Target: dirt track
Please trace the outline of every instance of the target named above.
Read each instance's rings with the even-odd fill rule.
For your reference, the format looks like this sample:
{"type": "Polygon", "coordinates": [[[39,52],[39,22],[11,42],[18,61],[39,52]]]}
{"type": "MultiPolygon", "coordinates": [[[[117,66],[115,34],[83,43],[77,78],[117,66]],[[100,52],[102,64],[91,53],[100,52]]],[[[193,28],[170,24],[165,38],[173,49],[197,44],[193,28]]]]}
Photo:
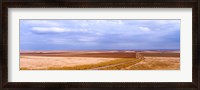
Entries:
{"type": "Polygon", "coordinates": [[[133,62],[135,61],[131,61],[127,62],[124,62],[116,64],[109,65],[96,68],[89,69],[92,70],[98,70],[110,67],[112,67],[124,64],[132,62],[133,62]]]}

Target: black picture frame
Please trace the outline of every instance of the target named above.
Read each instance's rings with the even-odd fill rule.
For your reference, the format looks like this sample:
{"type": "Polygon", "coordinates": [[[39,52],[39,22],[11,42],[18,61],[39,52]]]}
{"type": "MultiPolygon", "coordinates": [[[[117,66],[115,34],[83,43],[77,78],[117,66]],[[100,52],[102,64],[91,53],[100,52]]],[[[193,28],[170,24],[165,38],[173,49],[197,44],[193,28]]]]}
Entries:
{"type": "Polygon", "coordinates": [[[27,1],[19,0],[4,0],[2,1],[1,2],[1,32],[0,30],[1,42],[0,52],[1,60],[1,69],[0,67],[1,76],[0,81],[1,79],[1,89],[4,90],[9,90],[23,88],[35,89],[37,88],[44,89],[51,88],[58,89],[65,88],[63,89],[78,88],[85,88],[90,89],[94,88],[98,89],[105,88],[112,88],[135,89],[163,89],[178,90],[182,89],[193,90],[199,90],[200,88],[200,78],[199,80],[200,74],[200,65],[199,61],[200,57],[200,46],[199,48],[200,43],[199,40],[200,30],[198,25],[200,24],[199,16],[200,14],[200,1],[196,0],[31,0],[27,1]],[[187,82],[132,82],[134,83],[126,82],[117,82],[119,83],[113,82],[68,82],[64,83],[60,82],[41,82],[35,83],[37,82],[8,82],[8,47],[8,8],[64,8],[62,7],[69,8],[192,8],[192,54],[193,58],[192,63],[192,81],[191,83],[187,82]]]}

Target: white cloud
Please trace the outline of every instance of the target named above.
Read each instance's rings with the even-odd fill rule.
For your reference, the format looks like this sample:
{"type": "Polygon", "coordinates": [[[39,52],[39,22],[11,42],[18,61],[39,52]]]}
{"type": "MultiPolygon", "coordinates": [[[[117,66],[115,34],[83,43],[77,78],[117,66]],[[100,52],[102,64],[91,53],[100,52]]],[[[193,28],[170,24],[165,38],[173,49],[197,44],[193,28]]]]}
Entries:
{"type": "Polygon", "coordinates": [[[82,42],[91,42],[96,40],[98,38],[96,37],[80,37],[78,40],[82,42]]]}
{"type": "Polygon", "coordinates": [[[139,27],[140,30],[145,31],[152,31],[147,27],[139,27]]]}
{"type": "Polygon", "coordinates": [[[57,33],[70,31],[72,30],[63,28],[58,27],[32,27],[33,32],[34,31],[41,32],[57,32],[57,33]]]}
{"type": "Polygon", "coordinates": [[[52,37],[54,38],[50,38],[49,41],[51,44],[65,45],[76,45],[77,43],[75,39],[69,38],[62,38],[58,37],[60,38],[56,37],[52,37]]]}
{"type": "Polygon", "coordinates": [[[52,42],[50,43],[57,44],[66,44],[66,40],[64,39],[56,38],[54,38],[50,40],[52,42]]]}
{"type": "Polygon", "coordinates": [[[87,44],[96,44],[96,42],[93,42],[97,40],[97,37],[90,37],[84,36],[86,37],[71,38],[56,38],[58,37],[51,38],[50,37],[49,42],[53,44],[64,45],[77,45],[80,44],[78,45],[82,44],[80,45],[87,44]]]}
{"type": "Polygon", "coordinates": [[[96,35],[103,35],[103,33],[98,32],[96,33],[94,34],[96,35]]]}
{"type": "Polygon", "coordinates": [[[79,28],[81,29],[76,28],[72,28],[58,27],[32,27],[31,30],[42,33],[54,32],[55,33],[69,32],[91,32],[87,29],[85,29],[79,28]]]}
{"type": "Polygon", "coordinates": [[[88,29],[79,29],[79,31],[84,32],[88,32],[88,29]]]}

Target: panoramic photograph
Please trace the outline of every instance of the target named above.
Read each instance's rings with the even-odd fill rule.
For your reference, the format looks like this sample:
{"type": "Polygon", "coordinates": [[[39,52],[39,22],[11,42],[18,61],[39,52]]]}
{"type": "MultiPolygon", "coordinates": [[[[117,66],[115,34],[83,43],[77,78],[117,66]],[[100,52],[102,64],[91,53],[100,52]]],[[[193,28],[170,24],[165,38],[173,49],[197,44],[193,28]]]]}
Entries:
{"type": "Polygon", "coordinates": [[[20,22],[20,70],[180,70],[180,20],[172,20],[174,19],[164,20],[155,19],[149,20],[145,20],[139,19],[135,20],[123,19],[119,20],[111,19],[101,19],[97,20],[93,19],[77,20],[67,20],[46,19],[42,20],[32,19],[21,19],[20,22]]]}

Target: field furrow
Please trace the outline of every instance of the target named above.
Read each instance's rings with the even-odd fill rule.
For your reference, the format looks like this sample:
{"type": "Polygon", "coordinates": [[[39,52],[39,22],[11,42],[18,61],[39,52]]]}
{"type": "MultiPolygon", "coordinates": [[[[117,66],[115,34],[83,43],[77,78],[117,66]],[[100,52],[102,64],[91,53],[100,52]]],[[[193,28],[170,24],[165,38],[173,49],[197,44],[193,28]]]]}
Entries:
{"type": "Polygon", "coordinates": [[[98,67],[99,68],[94,68],[91,70],[126,70],[126,66],[127,67],[131,65],[133,65],[141,61],[141,60],[134,59],[132,60],[127,62],[117,63],[119,64],[114,64],[106,66],[98,67]]]}

